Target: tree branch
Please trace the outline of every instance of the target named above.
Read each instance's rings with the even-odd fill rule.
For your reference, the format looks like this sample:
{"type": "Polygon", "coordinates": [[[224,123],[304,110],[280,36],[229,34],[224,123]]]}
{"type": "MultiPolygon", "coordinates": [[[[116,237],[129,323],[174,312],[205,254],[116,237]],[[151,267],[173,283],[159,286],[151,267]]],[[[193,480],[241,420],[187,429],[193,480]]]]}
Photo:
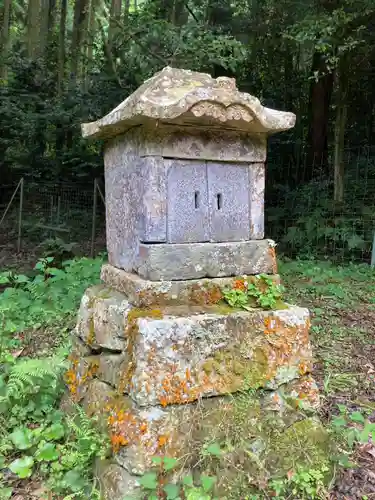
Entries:
{"type": "Polygon", "coordinates": [[[185,2],[185,6],[188,11],[196,22],[199,23],[199,21],[192,9],[189,7],[188,2],[185,2]]]}

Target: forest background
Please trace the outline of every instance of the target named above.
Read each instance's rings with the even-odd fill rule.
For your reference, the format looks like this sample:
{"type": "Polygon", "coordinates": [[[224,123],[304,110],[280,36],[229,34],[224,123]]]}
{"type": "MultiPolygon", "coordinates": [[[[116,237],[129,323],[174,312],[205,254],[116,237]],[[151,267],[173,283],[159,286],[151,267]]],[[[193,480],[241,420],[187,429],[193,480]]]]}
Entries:
{"type": "Polygon", "coordinates": [[[370,0],[34,0],[0,0],[0,205],[8,202],[16,183],[22,178],[35,188],[47,182],[55,186],[72,183],[85,189],[103,175],[102,144],[82,140],[79,124],[101,117],[120,103],[145,80],[166,65],[207,72],[215,76],[235,76],[239,89],[259,97],[263,105],[297,114],[296,128],[271,139],[268,156],[266,204],[267,234],[280,243],[280,248],[295,256],[328,256],[340,259],[370,260],[375,220],[375,149],[374,145],[375,63],[375,2],[370,0]]]}

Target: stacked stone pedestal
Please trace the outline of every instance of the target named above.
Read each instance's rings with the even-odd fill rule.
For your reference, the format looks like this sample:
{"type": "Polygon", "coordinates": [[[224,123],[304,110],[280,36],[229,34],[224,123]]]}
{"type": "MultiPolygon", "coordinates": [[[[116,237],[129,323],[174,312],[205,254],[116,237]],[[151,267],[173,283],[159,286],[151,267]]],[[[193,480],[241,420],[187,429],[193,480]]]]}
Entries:
{"type": "MultiPolygon", "coordinates": [[[[122,500],[126,495],[135,498],[141,494],[136,478],[153,468],[153,456],[166,456],[180,459],[181,475],[197,468],[206,473],[222,471],[217,486],[221,499],[234,488],[241,499],[241,481],[282,471],[286,473],[296,460],[304,460],[306,453],[294,438],[300,434],[304,448],[311,445],[320,461],[325,444],[325,434],[314,419],[305,417],[301,410],[311,411],[318,406],[318,391],[311,376],[312,356],[309,340],[309,314],[306,309],[279,303],[279,310],[235,310],[222,301],[222,289],[234,287],[239,278],[224,278],[152,282],[105,264],[102,270],[103,284],[88,289],[82,298],[76,330],[68,380],[72,397],[83,405],[89,415],[98,415],[101,427],[109,433],[114,452],[112,460],[98,465],[98,474],[102,482],[104,498],[122,500]],[[204,450],[209,442],[218,443],[225,451],[225,458],[205,456],[204,450]],[[293,455],[287,450],[292,445],[293,455]]],[[[256,283],[259,278],[249,276],[246,281],[256,283]]],[[[272,279],[278,284],[280,278],[275,274],[272,279]]]]}
{"type": "Polygon", "coordinates": [[[82,126],[83,136],[104,139],[107,247],[109,262],[102,270],[104,285],[87,290],[82,300],[68,380],[72,394],[109,432],[114,450],[112,462],[97,464],[104,497],[111,500],[140,496],[139,477],[152,467],[154,455],[179,459],[174,475],[190,472],[217,475],[216,498],[248,498],[252,483],[264,486],[271,475],[284,475],[298,464],[313,468],[324,460],[325,433],[314,419],[306,417],[301,409],[312,409],[318,405],[317,389],[311,377],[312,355],[309,340],[309,312],[305,309],[280,303],[273,304],[275,310],[261,310],[256,299],[253,304],[246,299],[241,310],[232,309],[223,300],[223,288],[246,289],[243,274],[249,286],[258,286],[270,281],[255,276],[264,273],[278,283],[274,241],[264,239],[264,195],[267,136],[294,127],[295,114],[264,108],[258,99],[238,90],[234,80],[226,78],[213,79],[206,74],[167,67],[148,80],[136,91],[103,118],[82,126]],[[216,453],[212,457],[206,446],[215,442],[216,453]]]}

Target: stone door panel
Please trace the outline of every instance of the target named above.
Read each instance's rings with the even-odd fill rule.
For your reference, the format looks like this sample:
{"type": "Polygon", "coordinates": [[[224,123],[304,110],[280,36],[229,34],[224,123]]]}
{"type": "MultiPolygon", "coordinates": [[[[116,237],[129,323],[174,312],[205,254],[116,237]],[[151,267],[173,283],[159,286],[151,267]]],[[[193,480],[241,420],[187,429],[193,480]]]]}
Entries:
{"type": "Polygon", "coordinates": [[[205,162],[196,162],[189,160],[166,160],[170,162],[168,170],[167,209],[167,241],[170,243],[180,243],[205,242],[209,241],[208,193],[207,178],[207,167],[205,162]]]}
{"type": "Polygon", "coordinates": [[[250,226],[249,221],[250,217],[249,196],[249,170],[247,165],[232,164],[221,162],[207,162],[208,193],[210,221],[210,241],[215,242],[243,241],[250,239],[250,226]]]}
{"type": "Polygon", "coordinates": [[[248,165],[234,164],[223,162],[205,162],[173,159],[167,160],[168,164],[167,213],[167,243],[222,242],[250,240],[250,209],[249,186],[249,170],[248,165]]]}

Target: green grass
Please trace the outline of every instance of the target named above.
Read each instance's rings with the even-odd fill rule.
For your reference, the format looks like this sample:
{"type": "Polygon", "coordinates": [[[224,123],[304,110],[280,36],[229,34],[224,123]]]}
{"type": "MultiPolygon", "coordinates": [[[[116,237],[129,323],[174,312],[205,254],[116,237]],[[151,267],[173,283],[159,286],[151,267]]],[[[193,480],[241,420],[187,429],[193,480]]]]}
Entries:
{"type": "Polygon", "coordinates": [[[372,445],[368,438],[368,429],[374,419],[375,401],[374,385],[375,363],[375,272],[370,266],[352,264],[336,266],[327,261],[322,262],[297,260],[281,262],[280,272],[287,290],[286,300],[309,308],[312,315],[311,338],[315,359],[314,377],[320,386],[322,400],[321,417],[337,440],[337,456],[333,457],[338,465],[336,484],[333,488],[335,492],[345,492],[347,498],[371,498],[372,492],[369,480],[373,472],[368,468],[367,450],[372,450],[372,445]],[[354,422],[349,418],[345,421],[339,416],[344,413],[350,415],[359,413],[363,422],[354,422]],[[353,482],[353,472],[361,478],[355,490],[350,489],[353,482]],[[332,425],[340,418],[341,425],[332,425]],[[354,434],[362,437],[353,439],[354,434]]]}

